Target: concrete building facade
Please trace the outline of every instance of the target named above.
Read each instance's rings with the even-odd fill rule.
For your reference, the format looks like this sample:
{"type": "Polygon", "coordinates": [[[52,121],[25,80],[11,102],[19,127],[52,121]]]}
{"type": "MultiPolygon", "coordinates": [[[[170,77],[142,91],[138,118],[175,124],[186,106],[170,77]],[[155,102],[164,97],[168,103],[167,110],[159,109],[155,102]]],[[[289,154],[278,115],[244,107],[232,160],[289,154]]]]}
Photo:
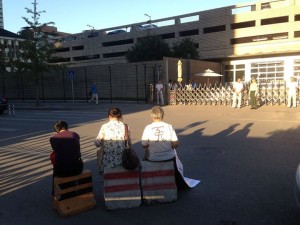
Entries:
{"type": "Polygon", "coordinates": [[[118,63],[126,62],[125,55],[129,48],[133,46],[139,38],[149,35],[158,35],[171,45],[181,39],[189,37],[196,43],[201,60],[219,62],[222,66],[221,72],[224,76],[224,81],[231,82],[239,78],[249,81],[253,75],[261,82],[280,82],[286,80],[291,76],[295,76],[300,80],[300,0],[263,0],[197,12],[149,21],[142,23],[130,24],[98,30],[93,29],[56,39],[55,45],[57,49],[56,55],[63,58],[62,62],[71,63],[75,66],[81,66],[118,63]]]}

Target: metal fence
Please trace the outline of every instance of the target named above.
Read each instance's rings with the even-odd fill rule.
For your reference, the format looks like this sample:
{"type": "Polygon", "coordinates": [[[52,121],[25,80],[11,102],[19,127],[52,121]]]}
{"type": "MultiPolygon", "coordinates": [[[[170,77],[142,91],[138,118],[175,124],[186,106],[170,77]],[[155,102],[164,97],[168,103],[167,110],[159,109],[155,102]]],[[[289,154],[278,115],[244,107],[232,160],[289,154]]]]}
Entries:
{"type": "MultiPolygon", "coordinates": [[[[225,84],[205,85],[200,85],[194,89],[191,89],[186,86],[178,88],[179,89],[169,91],[169,103],[172,105],[222,105],[226,106],[228,105],[232,105],[233,87],[233,83],[223,83],[225,84]]],[[[287,105],[287,92],[286,83],[282,82],[283,83],[277,83],[259,84],[259,90],[257,98],[258,105],[287,105]]],[[[242,105],[246,106],[250,104],[250,99],[249,92],[250,82],[244,84],[244,87],[242,101],[242,105]]],[[[297,104],[299,101],[299,90],[297,96],[297,104]]]]}
{"type": "Polygon", "coordinates": [[[36,99],[36,92],[39,91],[39,100],[43,101],[52,100],[61,100],[65,101],[74,100],[87,100],[90,98],[88,95],[90,87],[93,82],[96,82],[99,98],[99,100],[108,100],[112,101],[117,100],[121,100],[141,102],[147,102],[149,97],[149,85],[157,82],[157,74],[156,67],[158,62],[154,62],[152,63],[137,63],[114,65],[102,65],[83,67],[70,68],[60,72],[52,71],[42,74],[39,80],[38,89],[35,82],[35,81],[30,73],[12,73],[4,72],[0,73],[0,96],[5,96],[10,100],[22,100],[24,101],[36,99]],[[73,77],[70,77],[70,71],[72,71],[73,77]]]}

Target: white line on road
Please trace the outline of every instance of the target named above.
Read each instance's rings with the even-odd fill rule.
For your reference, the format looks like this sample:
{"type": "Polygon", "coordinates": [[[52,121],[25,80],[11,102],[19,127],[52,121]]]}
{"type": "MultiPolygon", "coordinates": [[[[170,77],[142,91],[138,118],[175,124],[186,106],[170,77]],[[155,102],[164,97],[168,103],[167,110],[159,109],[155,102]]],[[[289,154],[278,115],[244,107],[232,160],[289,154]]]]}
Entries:
{"type": "Polygon", "coordinates": [[[0,147],[1,153],[4,153],[4,151],[12,153],[21,153],[19,152],[33,155],[36,155],[49,156],[49,152],[37,152],[33,150],[28,150],[29,148],[26,150],[22,149],[18,149],[14,147],[15,148],[4,147],[0,147]]]}
{"type": "Polygon", "coordinates": [[[1,131],[10,132],[17,131],[18,129],[4,128],[0,128],[0,133],[1,131]]]}
{"type": "Polygon", "coordinates": [[[33,117],[32,119],[30,118],[23,118],[25,117],[19,118],[15,117],[13,118],[9,118],[8,121],[13,121],[11,120],[18,121],[36,121],[41,122],[39,121],[48,122],[52,122],[56,119],[44,119],[33,117]]]}
{"type": "MultiPolygon", "coordinates": [[[[52,131],[51,129],[47,129],[47,130],[38,131],[38,132],[29,133],[22,135],[16,136],[9,138],[4,139],[0,139],[0,142],[9,140],[16,139],[22,137],[23,137],[39,134],[44,132],[48,132],[51,133],[52,131]]],[[[68,127],[72,128],[74,126],[79,126],[87,124],[85,123],[80,123],[76,124],[72,124],[68,127]]],[[[104,120],[104,119],[100,120],[96,120],[95,122],[105,121],[104,120]]]]}
{"type": "Polygon", "coordinates": [[[39,134],[45,132],[52,132],[49,130],[42,130],[44,131],[40,131],[26,134],[12,137],[11,138],[1,139],[0,138],[0,142],[14,139],[22,137],[24,137],[32,135],[39,134]]]}

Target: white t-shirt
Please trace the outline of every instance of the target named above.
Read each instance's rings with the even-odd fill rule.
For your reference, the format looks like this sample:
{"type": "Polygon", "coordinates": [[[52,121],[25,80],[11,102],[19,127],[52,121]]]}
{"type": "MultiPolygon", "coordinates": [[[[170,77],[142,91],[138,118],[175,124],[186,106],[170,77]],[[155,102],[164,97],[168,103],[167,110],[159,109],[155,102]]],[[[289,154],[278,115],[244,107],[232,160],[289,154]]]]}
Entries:
{"type": "Polygon", "coordinates": [[[160,161],[169,160],[175,157],[175,152],[173,148],[172,147],[171,142],[179,141],[178,140],[178,139],[174,129],[173,129],[172,125],[169,124],[161,121],[162,122],[154,122],[146,126],[143,133],[141,143],[142,141],[142,145],[149,145],[149,155],[148,159],[151,161],[160,161]]]}
{"type": "Polygon", "coordinates": [[[156,88],[157,92],[162,92],[163,88],[163,84],[159,83],[157,85],[156,83],[156,88]]]}
{"type": "Polygon", "coordinates": [[[238,82],[235,82],[234,87],[235,93],[240,93],[241,92],[243,88],[243,84],[238,82]]]}
{"type": "Polygon", "coordinates": [[[296,93],[298,86],[297,82],[288,82],[287,85],[288,89],[288,93],[289,95],[293,95],[296,94],[296,93]]]}

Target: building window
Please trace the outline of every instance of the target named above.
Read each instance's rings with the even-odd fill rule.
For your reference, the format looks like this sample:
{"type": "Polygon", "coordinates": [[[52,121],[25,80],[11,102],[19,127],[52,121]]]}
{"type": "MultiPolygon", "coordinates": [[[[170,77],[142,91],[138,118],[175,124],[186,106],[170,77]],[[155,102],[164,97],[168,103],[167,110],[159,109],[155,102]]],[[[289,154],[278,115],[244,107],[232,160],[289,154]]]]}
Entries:
{"type": "Polygon", "coordinates": [[[123,45],[130,44],[134,43],[134,40],[132,39],[127,39],[123,40],[115,41],[107,42],[103,42],[102,45],[104,47],[114,46],[123,45]]]}
{"type": "Polygon", "coordinates": [[[284,32],[284,33],[271,34],[270,37],[273,41],[274,40],[287,39],[288,37],[288,32],[284,32]]]}
{"type": "Polygon", "coordinates": [[[109,53],[103,54],[103,58],[108,58],[119,57],[126,56],[124,55],[128,52],[116,52],[114,53],[109,53]]]}
{"type": "Polygon", "coordinates": [[[238,29],[250,27],[255,27],[255,22],[254,20],[252,21],[243,22],[237,23],[232,23],[231,25],[231,29],[238,29]]]}
{"type": "Polygon", "coordinates": [[[51,62],[52,63],[57,63],[70,62],[70,58],[68,57],[69,58],[56,57],[58,58],[53,58],[51,62]]]}
{"type": "Polygon", "coordinates": [[[216,26],[203,28],[203,32],[204,34],[207,33],[211,33],[225,31],[226,29],[226,25],[219,25],[221,26],[216,26]]]}
{"type": "Polygon", "coordinates": [[[294,16],[294,20],[296,21],[300,21],[300,14],[298,14],[294,16]]]}
{"type": "Polygon", "coordinates": [[[253,5],[241,7],[239,7],[231,9],[231,14],[234,15],[238,14],[245,13],[253,11],[256,11],[256,6],[255,4],[253,5]]]}
{"type": "Polygon", "coordinates": [[[245,68],[245,64],[238,64],[234,66],[236,67],[236,69],[240,70],[244,70],[245,68]]]}
{"type": "Polygon", "coordinates": [[[300,31],[294,31],[294,36],[295,38],[299,38],[300,36],[300,31]]]}
{"type": "Polygon", "coordinates": [[[225,82],[233,82],[237,80],[237,79],[241,79],[243,82],[245,79],[245,64],[238,64],[234,65],[225,65],[224,69],[225,77],[225,82]]]}
{"type": "Polygon", "coordinates": [[[168,39],[175,38],[175,33],[168,33],[166,34],[162,34],[159,36],[163,39],[168,39]]]}
{"type": "Polygon", "coordinates": [[[199,30],[197,29],[193,30],[191,30],[183,31],[179,32],[179,36],[182,37],[195,35],[199,35],[199,30]]]}
{"type": "Polygon", "coordinates": [[[251,63],[251,77],[255,77],[258,81],[258,82],[263,84],[268,83],[275,83],[282,82],[284,79],[284,61],[270,61],[268,62],[259,62],[251,63]]]}
{"type": "Polygon", "coordinates": [[[73,46],[72,49],[73,51],[80,50],[84,50],[84,46],[83,45],[81,46],[73,46]]]}
{"type": "Polygon", "coordinates": [[[261,3],[261,10],[267,9],[271,9],[271,6],[269,2],[265,3],[261,3]]]}
{"type": "Polygon", "coordinates": [[[297,77],[297,78],[299,82],[300,76],[300,59],[296,59],[295,61],[294,59],[294,76],[297,77]]]}
{"type": "Polygon", "coordinates": [[[234,71],[224,71],[224,78],[225,82],[233,82],[234,80],[234,71]]]}
{"type": "Polygon", "coordinates": [[[238,44],[248,43],[255,42],[269,41],[274,40],[287,39],[288,37],[288,32],[282,32],[284,33],[279,33],[269,34],[253,36],[239,38],[235,38],[230,40],[231,41],[231,45],[238,44]]]}
{"type": "Polygon", "coordinates": [[[261,20],[261,25],[268,25],[282,23],[288,22],[289,20],[288,16],[283,16],[281,17],[276,17],[272,18],[264,19],[261,20]]]}
{"type": "Polygon", "coordinates": [[[99,59],[100,58],[100,54],[95,54],[97,55],[93,55],[83,56],[73,57],[73,60],[76,61],[90,60],[95,59],[99,59]]]}
{"type": "Polygon", "coordinates": [[[66,52],[70,51],[70,48],[68,47],[64,47],[66,48],[57,48],[56,47],[55,52],[66,52]]]}

